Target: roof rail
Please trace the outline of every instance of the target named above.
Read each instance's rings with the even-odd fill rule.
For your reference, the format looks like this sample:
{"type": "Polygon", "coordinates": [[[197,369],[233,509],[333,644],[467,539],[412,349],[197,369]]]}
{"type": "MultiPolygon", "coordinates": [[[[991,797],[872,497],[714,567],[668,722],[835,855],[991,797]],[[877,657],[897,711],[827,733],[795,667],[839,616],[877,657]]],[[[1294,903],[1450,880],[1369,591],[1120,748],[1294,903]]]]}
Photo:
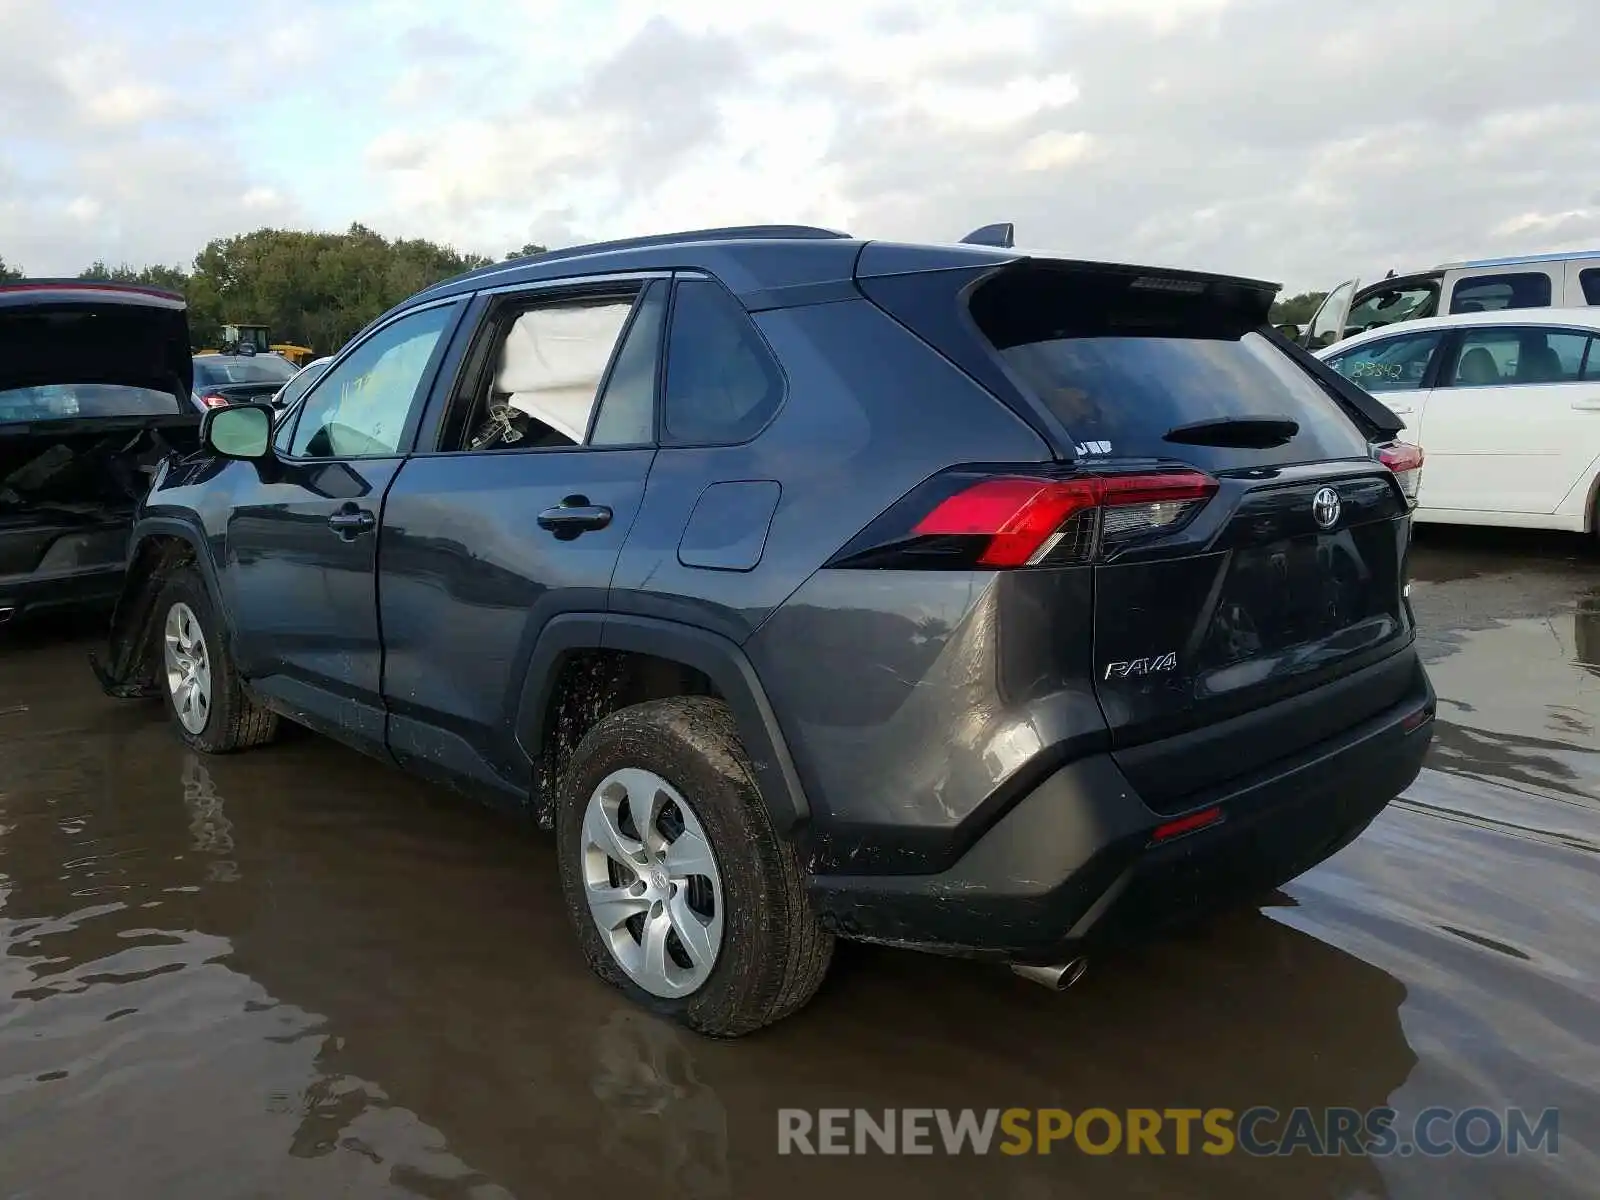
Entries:
{"type": "Polygon", "coordinates": [[[1481,268],[1539,263],[1596,257],[1600,257],[1600,249],[1534,253],[1494,258],[1468,259],[1443,263],[1436,269],[1445,270],[1467,268],[1481,268]]]}
{"type": "Polygon", "coordinates": [[[1014,246],[1014,223],[997,223],[984,226],[968,234],[960,240],[960,244],[971,244],[1009,249],[1014,246]]]}
{"type": "Polygon", "coordinates": [[[824,240],[849,238],[848,234],[840,231],[801,225],[753,225],[710,228],[651,235],[585,244],[545,251],[522,261],[548,261],[599,253],[681,243],[744,240],[824,240]]]}

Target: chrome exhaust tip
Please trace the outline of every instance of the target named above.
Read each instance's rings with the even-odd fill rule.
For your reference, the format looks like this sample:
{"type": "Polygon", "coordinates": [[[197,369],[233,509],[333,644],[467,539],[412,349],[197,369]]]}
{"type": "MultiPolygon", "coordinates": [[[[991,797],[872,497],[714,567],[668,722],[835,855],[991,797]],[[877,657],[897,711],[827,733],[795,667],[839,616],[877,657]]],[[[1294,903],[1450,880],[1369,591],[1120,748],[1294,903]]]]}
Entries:
{"type": "Polygon", "coordinates": [[[1054,991],[1063,991],[1077,983],[1085,974],[1088,964],[1086,958],[1075,958],[1064,963],[1042,966],[1012,963],[1011,970],[1019,977],[1030,980],[1054,991]]]}

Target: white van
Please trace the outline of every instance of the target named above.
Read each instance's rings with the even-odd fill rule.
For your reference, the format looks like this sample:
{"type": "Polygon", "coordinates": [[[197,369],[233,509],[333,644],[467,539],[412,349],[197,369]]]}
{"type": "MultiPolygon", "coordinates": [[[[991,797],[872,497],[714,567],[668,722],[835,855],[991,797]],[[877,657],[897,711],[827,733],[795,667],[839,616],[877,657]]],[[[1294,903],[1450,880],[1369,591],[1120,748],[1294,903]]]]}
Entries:
{"type": "Polygon", "coordinates": [[[1341,283],[1331,291],[1306,328],[1301,342],[1310,350],[1319,350],[1347,337],[1401,321],[1440,315],[1528,308],[1574,308],[1600,304],[1600,249],[1450,263],[1425,272],[1389,277],[1362,288],[1356,277],[1341,283]]]}

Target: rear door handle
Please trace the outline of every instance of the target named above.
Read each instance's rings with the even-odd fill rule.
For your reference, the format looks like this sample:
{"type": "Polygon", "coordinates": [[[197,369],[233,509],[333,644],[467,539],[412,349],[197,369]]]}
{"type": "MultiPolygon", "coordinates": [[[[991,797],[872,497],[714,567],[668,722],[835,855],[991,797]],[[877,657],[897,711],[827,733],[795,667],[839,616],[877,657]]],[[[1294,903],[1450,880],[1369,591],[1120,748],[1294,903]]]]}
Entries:
{"type": "Polygon", "coordinates": [[[328,526],[347,540],[372,530],[376,525],[375,515],[369,510],[344,509],[335,513],[328,518],[328,526]]]}
{"type": "Polygon", "coordinates": [[[610,508],[602,505],[591,505],[585,496],[575,495],[564,498],[560,505],[540,512],[537,517],[537,522],[540,527],[552,532],[559,540],[571,540],[586,532],[602,529],[611,523],[613,513],[610,508]]]}
{"type": "Polygon", "coordinates": [[[1414,414],[1414,408],[1410,407],[1405,407],[1389,406],[1391,412],[1397,415],[1410,415],[1414,414]]]}
{"type": "Polygon", "coordinates": [[[1600,398],[1595,398],[1576,401],[1571,404],[1571,408],[1576,411],[1600,412],[1600,398]]]}

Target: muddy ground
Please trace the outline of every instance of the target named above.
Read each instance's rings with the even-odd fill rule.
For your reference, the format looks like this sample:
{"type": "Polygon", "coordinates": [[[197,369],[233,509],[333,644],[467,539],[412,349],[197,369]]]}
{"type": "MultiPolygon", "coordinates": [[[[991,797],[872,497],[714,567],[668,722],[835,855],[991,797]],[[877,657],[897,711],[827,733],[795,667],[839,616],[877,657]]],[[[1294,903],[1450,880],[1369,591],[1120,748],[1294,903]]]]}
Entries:
{"type": "Polygon", "coordinates": [[[731,1044],[703,1041],[639,1013],[588,976],[566,925],[547,841],[309,734],[239,758],[199,760],[179,747],[157,707],[102,698],[84,660],[98,626],[80,621],[9,631],[0,650],[0,1196],[57,1198],[742,1196],[1106,1197],[1556,1197],[1600,1194],[1600,553],[1574,539],[1424,529],[1415,559],[1413,597],[1442,711],[1429,769],[1356,844],[1287,888],[1279,903],[1094,967],[1079,987],[1058,996],[992,968],[851,946],[813,1006],[770,1033],[731,1044]],[[779,1158],[779,1107],[1257,1107],[1423,1107],[1560,1108],[1559,1153],[1438,1158],[1111,1156],[779,1158]]]}

